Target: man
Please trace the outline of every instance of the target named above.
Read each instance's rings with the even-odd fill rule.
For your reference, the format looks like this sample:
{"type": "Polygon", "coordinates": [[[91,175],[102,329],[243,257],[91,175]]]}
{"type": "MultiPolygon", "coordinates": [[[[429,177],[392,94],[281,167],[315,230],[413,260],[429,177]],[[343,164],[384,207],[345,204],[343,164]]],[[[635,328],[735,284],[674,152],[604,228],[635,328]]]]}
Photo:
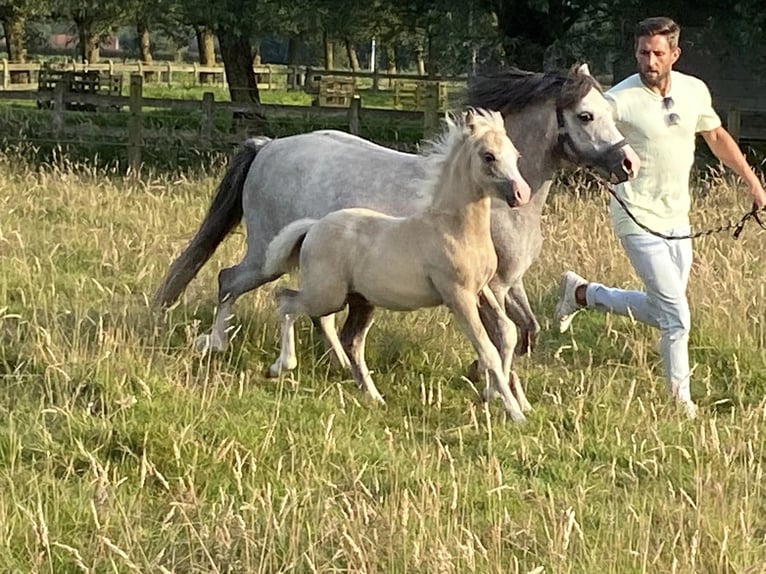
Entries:
{"type": "MultiPolygon", "coordinates": [[[[714,154],[746,182],[753,202],[760,208],[766,207],[766,193],[734,140],[723,127],[712,106],[709,90],[700,79],[671,70],[680,55],[678,25],[670,18],[656,17],[641,21],[636,28],[635,44],[638,72],[614,86],[606,95],[612,104],[618,127],[640,158],[642,167],[636,179],[620,185],[616,192],[641,224],[671,237],[690,233],[689,212],[690,207],[689,176],[694,157],[695,133],[700,133],[714,154]]],[[[690,314],[686,291],[692,260],[691,239],[666,240],[647,233],[632,221],[619,204],[612,198],[610,211],[613,227],[635,271],[644,284],[645,291],[630,291],[612,288],[587,280],[569,270],[562,275],[555,315],[561,332],[568,330],[575,312],[586,307],[633,317],[660,330],[660,351],[668,389],[690,418],[696,417],[696,407],[691,398],[688,347],[690,314]]]]}

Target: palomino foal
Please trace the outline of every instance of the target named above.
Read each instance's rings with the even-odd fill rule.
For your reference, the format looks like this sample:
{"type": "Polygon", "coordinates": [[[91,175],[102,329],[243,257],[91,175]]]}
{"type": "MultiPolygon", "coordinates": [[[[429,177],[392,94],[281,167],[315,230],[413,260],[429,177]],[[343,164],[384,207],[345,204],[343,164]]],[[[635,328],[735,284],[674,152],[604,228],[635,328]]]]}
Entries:
{"type": "Polygon", "coordinates": [[[443,156],[425,184],[434,188],[430,205],[423,211],[408,217],[394,217],[362,207],[335,211],[318,220],[302,219],[287,225],[269,244],[264,266],[266,274],[276,276],[287,271],[299,261],[301,290],[283,289],[276,293],[282,325],[282,353],[270,369],[272,376],[296,366],[293,325],[297,314],[323,318],[323,327],[332,324],[325,319],[349,305],[349,316],[338,339],[333,328],[325,332],[341,362],[349,365],[357,385],[378,401],[383,402],[364,360],[364,344],[374,307],[404,311],[446,304],[478,353],[480,370],[486,377],[485,399],[499,395],[508,414],[516,423],[526,420],[522,411],[530,408],[517,377],[511,374],[510,353],[505,364],[483,325],[479,313],[480,297],[493,310],[494,320],[512,350],[518,335],[487,284],[497,270],[497,259],[490,232],[490,199],[498,197],[513,207],[529,202],[530,188],[518,171],[518,153],[506,133],[503,118],[498,112],[468,110],[458,122],[448,121],[447,130],[433,152],[443,156]],[[509,385],[509,376],[514,382],[513,393],[509,385]]]}

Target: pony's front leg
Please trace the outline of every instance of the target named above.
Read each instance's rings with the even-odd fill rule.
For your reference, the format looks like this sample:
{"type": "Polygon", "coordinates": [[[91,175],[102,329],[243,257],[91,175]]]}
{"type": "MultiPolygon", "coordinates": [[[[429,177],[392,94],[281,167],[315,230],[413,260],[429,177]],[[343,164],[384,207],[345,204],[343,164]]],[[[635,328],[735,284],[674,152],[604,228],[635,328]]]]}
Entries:
{"type": "Polygon", "coordinates": [[[294,329],[295,315],[288,313],[281,313],[281,329],[280,354],[276,361],[269,367],[267,375],[271,377],[277,377],[284,372],[292,370],[297,366],[297,361],[294,329]]]}
{"type": "Polygon", "coordinates": [[[478,299],[474,294],[464,290],[460,290],[443,299],[450,309],[462,330],[469,339],[479,357],[478,371],[487,377],[487,386],[485,390],[485,398],[489,398],[492,394],[496,393],[500,396],[506,411],[514,422],[521,423],[526,420],[519,404],[510,389],[508,379],[503,370],[503,364],[498,350],[490,338],[482,322],[478,308],[478,299]]]}
{"type": "Polygon", "coordinates": [[[523,412],[531,411],[532,407],[526,396],[520,379],[512,368],[515,355],[514,350],[517,346],[518,334],[516,326],[507,316],[494,291],[490,287],[484,286],[480,300],[480,311],[485,324],[489,321],[494,321],[498,334],[498,339],[502,343],[494,342],[500,354],[504,374],[508,378],[510,387],[523,412]]]}

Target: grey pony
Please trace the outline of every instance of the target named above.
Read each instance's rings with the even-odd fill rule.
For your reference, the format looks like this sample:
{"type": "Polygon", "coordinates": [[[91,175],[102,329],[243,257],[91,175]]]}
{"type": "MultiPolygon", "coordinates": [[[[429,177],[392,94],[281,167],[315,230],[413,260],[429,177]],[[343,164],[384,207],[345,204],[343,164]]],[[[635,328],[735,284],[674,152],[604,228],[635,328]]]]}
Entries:
{"type": "MultiPolygon", "coordinates": [[[[226,324],[237,297],[277,278],[261,272],[267,246],[282,228],[299,218],[320,218],[335,210],[352,207],[364,207],[400,217],[423,209],[431,200],[422,191],[428,168],[428,157],[395,151],[340,131],[324,130],[272,140],[263,136],[247,140],[233,157],[198,230],[184,250],[171,265],[153,299],[156,306],[166,307],[173,304],[227,235],[245,218],[248,251],[240,264],[219,271],[218,307],[214,327],[204,346],[221,351],[227,344],[226,324]]],[[[530,203],[514,209],[499,201],[492,203],[491,233],[498,257],[498,270],[490,285],[501,305],[519,330],[516,354],[531,350],[541,327],[530,306],[523,282],[523,275],[538,256],[542,246],[541,215],[555,171],[566,162],[594,168],[616,182],[625,181],[637,171],[639,160],[615,126],[610,106],[585,64],[566,73],[532,73],[513,70],[490,76],[472,78],[468,88],[466,104],[501,111],[507,120],[506,129],[522,156],[518,166],[533,191],[530,203]]],[[[493,326],[485,323],[490,334],[493,326]]]]}

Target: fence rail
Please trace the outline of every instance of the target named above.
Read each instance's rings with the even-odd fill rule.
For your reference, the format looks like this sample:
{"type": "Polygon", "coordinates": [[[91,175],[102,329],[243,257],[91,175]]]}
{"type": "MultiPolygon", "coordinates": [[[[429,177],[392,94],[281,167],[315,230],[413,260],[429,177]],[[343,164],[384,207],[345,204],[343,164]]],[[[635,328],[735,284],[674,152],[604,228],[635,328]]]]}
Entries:
{"type": "Polygon", "coordinates": [[[438,126],[439,109],[434,98],[434,107],[421,111],[363,108],[359,96],[352,98],[349,108],[247,103],[215,100],[213,92],[205,92],[201,100],[149,98],[143,96],[143,76],[135,74],[130,79],[129,96],[92,93],[74,93],[66,91],[65,82],[59,82],[54,90],[0,91],[0,101],[33,101],[49,115],[51,138],[63,142],[96,137],[110,139],[125,147],[128,168],[137,170],[142,161],[142,151],[153,137],[170,137],[175,141],[189,141],[196,150],[212,149],[214,142],[229,145],[241,142],[245,134],[220,131],[216,126],[216,117],[226,113],[230,117],[239,115],[264,117],[271,121],[282,119],[302,120],[309,116],[332,121],[333,125],[341,126],[351,133],[359,134],[364,126],[409,124],[422,127],[424,135],[438,126]],[[147,124],[147,110],[170,110],[194,113],[199,119],[199,128],[166,128],[158,131],[147,124]],[[73,112],[67,109],[71,104],[90,107],[95,110],[106,110],[115,115],[122,115],[124,119],[106,127],[94,126],[91,122],[84,125],[68,125],[66,118],[78,113],[80,118],[86,118],[87,112],[73,112]]]}
{"type": "MultiPolygon", "coordinates": [[[[330,70],[296,65],[265,64],[252,66],[260,89],[269,90],[277,88],[302,89],[308,78],[330,75],[349,78],[372,80],[373,85],[378,85],[382,80],[391,85],[397,80],[453,82],[465,82],[468,76],[432,76],[412,74],[390,74],[377,71],[373,72],[341,70],[330,70]]],[[[140,61],[120,62],[108,61],[92,64],[72,62],[52,65],[52,69],[76,72],[99,71],[115,75],[129,76],[138,74],[145,78],[152,73],[159,81],[169,84],[180,75],[191,75],[195,82],[203,83],[200,78],[204,75],[213,78],[215,84],[226,85],[226,73],[223,65],[203,66],[195,62],[190,64],[173,62],[144,63],[140,61]]],[[[11,63],[6,59],[0,59],[0,87],[4,90],[30,90],[30,83],[35,87],[41,69],[46,65],[38,63],[11,63]],[[26,73],[32,81],[27,83],[13,83],[13,73],[26,73]]]]}

